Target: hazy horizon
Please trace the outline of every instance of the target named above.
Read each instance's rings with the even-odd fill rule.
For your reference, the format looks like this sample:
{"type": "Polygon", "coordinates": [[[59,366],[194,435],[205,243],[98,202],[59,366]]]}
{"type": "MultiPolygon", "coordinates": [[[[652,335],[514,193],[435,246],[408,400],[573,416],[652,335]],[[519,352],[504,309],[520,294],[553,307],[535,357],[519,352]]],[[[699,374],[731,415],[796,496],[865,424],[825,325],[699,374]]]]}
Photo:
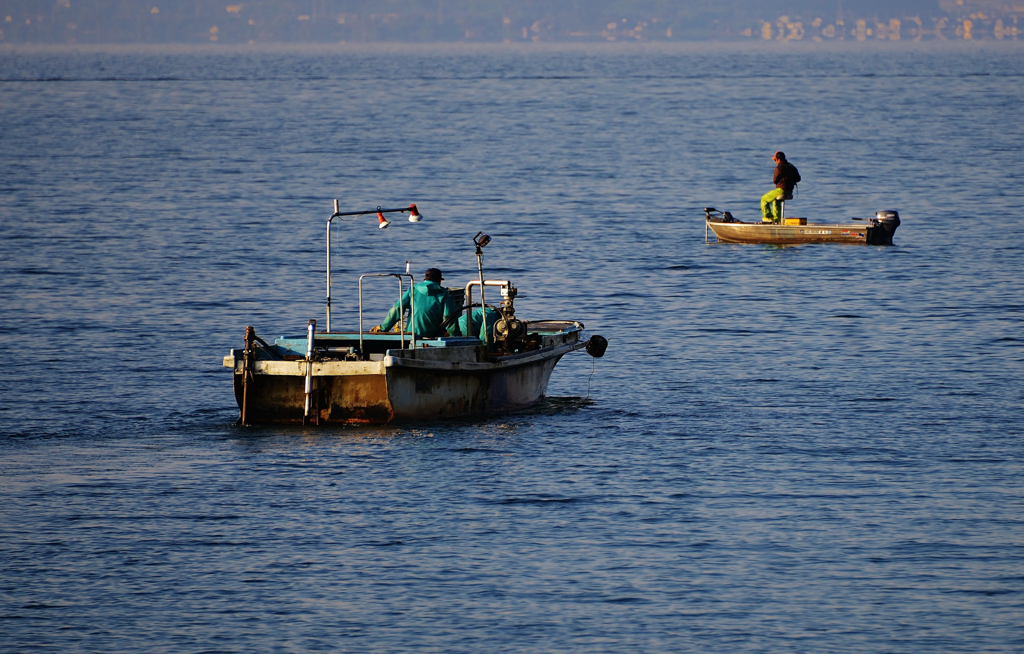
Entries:
{"type": "Polygon", "coordinates": [[[863,0],[842,2],[834,0],[728,0],[724,2],[612,0],[553,0],[542,4],[527,0],[513,2],[448,0],[305,0],[301,2],[210,2],[199,0],[96,0],[88,4],[75,0],[0,0],[0,44],[117,44],[411,42],[625,42],[730,40],[743,41],[1014,40],[1024,26],[1024,8],[1001,0],[863,0]]]}

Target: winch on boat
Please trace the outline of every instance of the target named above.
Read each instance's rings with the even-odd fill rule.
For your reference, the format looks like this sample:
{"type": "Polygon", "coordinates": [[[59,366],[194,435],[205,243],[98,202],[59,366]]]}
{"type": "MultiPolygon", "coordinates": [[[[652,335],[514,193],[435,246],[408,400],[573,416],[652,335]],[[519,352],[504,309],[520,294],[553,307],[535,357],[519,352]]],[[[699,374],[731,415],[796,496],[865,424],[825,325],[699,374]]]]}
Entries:
{"type": "MultiPolygon", "coordinates": [[[[310,320],[304,334],[267,341],[259,337],[252,326],[246,328],[244,348],[232,350],[223,363],[233,370],[234,390],[242,424],[269,423],[323,424],[328,423],[381,424],[493,413],[524,408],[543,398],[554,366],[567,353],[584,348],[595,359],[604,355],[608,340],[585,332],[583,323],[573,320],[524,320],[517,315],[514,304],[519,291],[510,280],[487,280],[483,273],[483,250],[492,240],[480,232],[473,238],[479,275],[461,287],[446,289],[459,308],[440,325],[441,336],[417,334],[412,327],[416,293],[409,292],[409,321],[400,310],[395,331],[376,332],[363,329],[363,282],[376,278],[395,278],[401,308],[407,280],[411,291],[415,280],[407,265],[404,272],[362,274],[358,279],[359,329],[354,331],[331,331],[330,225],[335,218],[357,217],[374,211],[341,213],[335,199],[335,211],[328,220],[327,295],[326,330],[317,332],[316,320],[310,320]],[[486,295],[496,290],[502,299],[496,304],[487,304],[486,295]]],[[[376,209],[381,230],[389,225],[384,213],[409,212],[411,223],[422,219],[415,205],[403,209],[376,209]]]]}
{"type": "Polygon", "coordinates": [[[784,212],[780,223],[762,222],[747,223],[734,218],[729,211],[722,212],[712,207],[705,207],[706,242],[709,242],[709,229],[721,243],[753,243],[782,245],[812,243],[846,243],[876,245],[892,245],[894,233],[900,224],[899,213],[894,210],[880,210],[870,219],[852,219],[857,222],[845,224],[835,223],[811,223],[805,218],[785,217],[784,212]]]}

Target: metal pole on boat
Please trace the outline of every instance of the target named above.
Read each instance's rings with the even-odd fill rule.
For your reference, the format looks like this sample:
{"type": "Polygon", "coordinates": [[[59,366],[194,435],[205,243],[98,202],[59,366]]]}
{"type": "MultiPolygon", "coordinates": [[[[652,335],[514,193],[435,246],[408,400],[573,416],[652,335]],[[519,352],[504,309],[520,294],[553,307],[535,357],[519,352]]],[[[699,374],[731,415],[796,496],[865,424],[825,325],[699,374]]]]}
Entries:
{"type": "Polygon", "coordinates": [[[326,237],[327,251],[326,271],[327,277],[326,318],[326,331],[330,333],[331,327],[331,228],[333,219],[340,214],[339,200],[334,198],[334,213],[327,219],[327,233],[326,237]]]}
{"type": "Polygon", "coordinates": [[[253,326],[247,326],[245,332],[245,349],[243,353],[243,397],[240,418],[240,422],[242,426],[247,426],[248,391],[249,381],[253,374],[253,369],[255,366],[255,341],[256,335],[253,326]]]}
{"type": "Polygon", "coordinates": [[[359,313],[358,323],[359,329],[359,357],[365,361],[363,342],[363,295],[362,291],[363,285],[363,276],[359,277],[358,291],[359,313]]]}
{"type": "MultiPolygon", "coordinates": [[[[414,289],[415,283],[415,279],[411,272],[411,262],[406,260],[406,265],[405,276],[408,276],[410,280],[410,320],[412,324],[412,340],[411,347],[414,351],[416,347],[415,321],[414,323],[415,309],[415,294],[414,289]]],[[[402,344],[404,350],[404,336],[402,344]]],[[[401,283],[401,276],[399,276],[400,285],[401,283]]]]}
{"type": "MultiPolygon", "coordinates": [[[[482,269],[482,250],[491,240],[488,235],[479,232],[473,239],[476,249],[476,256],[478,260],[478,267],[480,287],[481,304],[482,324],[484,333],[485,351],[489,351],[489,347],[490,335],[488,331],[487,321],[486,306],[484,294],[484,277],[482,269]]],[[[467,330],[472,328],[471,312],[470,316],[467,320],[467,330]]]]}
{"type": "MultiPolygon", "coordinates": [[[[402,282],[402,277],[409,277],[410,281],[410,318],[411,346],[414,350],[416,346],[416,338],[414,325],[415,307],[415,294],[414,290],[415,280],[413,275],[408,272],[408,261],[406,274],[392,274],[399,280],[399,308],[402,309],[401,301],[404,296],[404,288],[402,282]]],[[[401,344],[402,349],[405,349],[405,334],[404,311],[400,311],[399,316],[399,320],[401,344]]]]}
{"type": "MultiPolygon", "coordinates": [[[[410,332],[413,336],[413,349],[416,350],[416,289],[413,288],[416,286],[416,278],[409,272],[409,310],[410,332]]],[[[406,341],[402,337],[401,345],[402,349],[406,348],[406,341]]],[[[398,284],[401,284],[401,275],[398,278],[398,284]]],[[[409,268],[408,261],[406,267],[409,268]]]]}
{"type": "Polygon", "coordinates": [[[306,373],[305,384],[305,399],[304,408],[303,425],[307,424],[311,406],[312,376],[312,366],[314,342],[314,335],[316,323],[315,319],[310,319],[308,324],[307,331],[306,373]]]}
{"type": "MultiPolygon", "coordinates": [[[[399,287],[399,302],[398,300],[399,313],[400,341],[402,349],[405,349],[405,332],[404,313],[402,305],[403,291],[402,275],[394,275],[398,279],[399,287]]],[[[412,293],[410,293],[410,299],[412,302],[412,293]]]]}
{"type": "MultiPolygon", "coordinates": [[[[375,213],[379,214],[392,213],[410,213],[409,222],[416,223],[421,222],[423,218],[415,203],[403,208],[384,209],[378,206],[375,210],[348,212],[341,212],[338,198],[334,200],[334,211],[327,221],[327,230],[326,241],[327,247],[326,258],[327,293],[326,304],[326,331],[331,332],[331,290],[332,286],[331,265],[331,226],[334,218],[349,218],[354,219],[360,216],[375,213]]],[[[361,299],[360,294],[360,348],[362,351],[362,322],[361,299]]],[[[387,227],[388,223],[384,221],[378,226],[382,228],[387,227]]],[[[415,337],[413,337],[413,347],[415,347],[415,337]]]]}

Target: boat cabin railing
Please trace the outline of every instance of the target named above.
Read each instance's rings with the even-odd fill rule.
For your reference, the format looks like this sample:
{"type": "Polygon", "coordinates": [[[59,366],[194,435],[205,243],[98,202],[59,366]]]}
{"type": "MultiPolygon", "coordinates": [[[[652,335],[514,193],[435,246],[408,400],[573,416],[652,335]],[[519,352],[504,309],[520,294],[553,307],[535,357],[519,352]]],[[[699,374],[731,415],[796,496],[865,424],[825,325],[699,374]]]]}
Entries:
{"type": "MultiPolygon", "coordinates": [[[[402,299],[404,295],[403,277],[408,277],[410,281],[410,321],[415,315],[415,292],[413,292],[414,276],[410,273],[375,273],[360,275],[359,280],[359,339],[360,357],[364,357],[363,299],[363,278],[393,277],[398,279],[399,293],[398,305],[399,309],[399,330],[402,349],[405,349],[405,330],[404,313],[402,305],[402,299]]],[[[416,336],[415,331],[413,327],[411,338],[411,348],[416,349],[416,336]]]]}
{"type": "MultiPolygon", "coordinates": [[[[472,330],[472,288],[481,286],[480,280],[470,280],[466,285],[464,292],[467,330],[472,330]]],[[[503,300],[509,301],[510,289],[515,289],[510,280],[484,280],[483,285],[485,286],[500,287],[503,300]]],[[[481,318],[483,322],[484,333],[487,334],[486,315],[486,307],[481,306],[481,318]]],[[[481,290],[481,305],[483,305],[483,299],[484,295],[481,290]]],[[[516,296],[512,291],[512,300],[516,296]]]]}

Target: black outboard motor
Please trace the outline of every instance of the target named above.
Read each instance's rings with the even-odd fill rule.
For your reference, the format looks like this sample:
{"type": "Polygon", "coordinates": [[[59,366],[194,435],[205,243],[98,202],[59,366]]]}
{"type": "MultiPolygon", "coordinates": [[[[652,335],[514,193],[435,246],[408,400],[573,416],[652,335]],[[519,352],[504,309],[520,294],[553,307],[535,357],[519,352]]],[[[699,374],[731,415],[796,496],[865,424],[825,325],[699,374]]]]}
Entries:
{"type": "Polygon", "coordinates": [[[892,239],[895,232],[900,223],[900,219],[897,211],[893,210],[883,210],[876,212],[875,218],[871,220],[871,224],[867,231],[867,243],[871,245],[893,245],[892,239]]]}

